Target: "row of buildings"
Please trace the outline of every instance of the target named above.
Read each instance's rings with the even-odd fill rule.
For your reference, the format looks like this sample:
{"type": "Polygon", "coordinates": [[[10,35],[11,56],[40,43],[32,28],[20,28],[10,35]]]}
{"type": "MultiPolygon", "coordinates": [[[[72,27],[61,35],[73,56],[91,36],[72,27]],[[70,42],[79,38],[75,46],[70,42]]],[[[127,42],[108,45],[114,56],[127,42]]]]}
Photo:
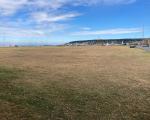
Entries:
{"type": "Polygon", "coordinates": [[[133,45],[146,46],[150,46],[150,39],[136,38],[138,39],[104,39],[90,40],[73,41],[65,44],[65,45],[70,46],[80,46],[95,45],[105,46],[114,45],[128,45],[132,44],[133,45]]]}

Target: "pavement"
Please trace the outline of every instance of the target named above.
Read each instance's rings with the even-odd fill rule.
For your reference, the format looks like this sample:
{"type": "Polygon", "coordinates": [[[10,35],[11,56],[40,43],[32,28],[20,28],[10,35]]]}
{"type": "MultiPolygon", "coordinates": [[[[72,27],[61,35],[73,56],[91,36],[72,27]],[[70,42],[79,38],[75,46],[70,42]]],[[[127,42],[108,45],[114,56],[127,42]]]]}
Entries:
{"type": "Polygon", "coordinates": [[[139,48],[144,50],[148,52],[150,52],[150,47],[143,47],[139,46],[136,48],[139,48]]]}

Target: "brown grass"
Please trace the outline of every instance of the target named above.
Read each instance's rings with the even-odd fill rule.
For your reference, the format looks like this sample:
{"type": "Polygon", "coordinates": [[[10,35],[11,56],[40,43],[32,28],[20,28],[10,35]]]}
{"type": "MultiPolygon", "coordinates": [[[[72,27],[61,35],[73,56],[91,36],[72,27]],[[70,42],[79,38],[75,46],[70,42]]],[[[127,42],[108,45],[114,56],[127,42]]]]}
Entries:
{"type": "Polygon", "coordinates": [[[46,120],[50,119],[59,120],[127,120],[148,120],[150,116],[150,54],[140,49],[130,49],[126,47],[108,47],[91,46],[87,47],[44,47],[4,48],[0,48],[0,74],[0,85],[3,86],[0,90],[0,116],[1,120],[30,120],[34,119],[39,120],[46,120]]]}

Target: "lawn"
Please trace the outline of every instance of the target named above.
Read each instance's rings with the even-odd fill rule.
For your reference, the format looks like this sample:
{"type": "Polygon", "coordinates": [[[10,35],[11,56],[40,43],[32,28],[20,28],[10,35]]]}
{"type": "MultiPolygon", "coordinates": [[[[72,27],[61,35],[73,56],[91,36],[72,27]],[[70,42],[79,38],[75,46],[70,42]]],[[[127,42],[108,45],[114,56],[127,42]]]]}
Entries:
{"type": "Polygon", "coordinates": [[[149,120],[150,116],[150,53],[139,49],[131,49],[127,47],[121,47],[117,46],[115,47],[87,46],[82,47],[29,47],[7,48],[0,48],[0,120],[149,120]]]}

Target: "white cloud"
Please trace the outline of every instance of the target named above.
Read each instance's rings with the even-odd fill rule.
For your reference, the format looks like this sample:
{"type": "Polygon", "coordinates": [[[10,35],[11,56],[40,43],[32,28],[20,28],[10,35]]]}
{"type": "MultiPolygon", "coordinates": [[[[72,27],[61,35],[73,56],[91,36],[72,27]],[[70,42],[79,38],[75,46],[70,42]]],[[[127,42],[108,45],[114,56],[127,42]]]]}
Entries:
{"type": "Polygon", "coordinates": [[[30,37],[42,37],[52,35],[50,34],[57,31],[61,31],[64,30],[67,26],[61,24],[57,24],[54,23],[50,24],[46,26],[41,25],[40,27],[40,24],[34,28],[26,28],[22,27],[22,28],[19,26],[13,26],[5,25],[1,25],[0,30],[0,36],[4,36],[15,37],[25,37],[23,38],[30,37]]]}
{"type": "Polygon", "coordinates": [[[13,14],[21,8],[24,6],[22,5],[24,5],[29,1],[27,0],[0,0],[0,14],[3,15],[9,15],[13,14]]]}
{"type": "Polygon", "coordinates": [[[96,1],[101,1],[102,4],[107,5],[111,5],[124,4],[130,4],[136,2],[136,0],[98,0],[96,1]]]}
{"type": "Polygon", "coordinates": [[[61,21],[68,20],[75,17],[79,16],[81,14],[75,13],[70,13],[58,15],[55,15],[51,14],[53,15],[46,13],[48,12],[36,12],[32,14],[32,18],[34,18],[34,20],[40,23],[43,22],[56,22],[61,21]]]}
{"type": "Polygon", "coordinates": [[[40,9],[40,8],[44,10],[50,9],[48,10],[54,10],[65,7],[73,5],[78,6],[76,5],[81,6],[92,5],[96,4],[94,5],[102,4],[107,5],[124,4],[129,4],[134,2],[137,0],[89,0],[91,1],[83,0],[0,0],[0,14],[3,15],[11,15],[17,12],[21,9],[23,9],[23,8],[27,10],[30,9],[40,9]]]}
{"type": "Polygon", "coordinates": [[[81,30],[86,30],[84,31],[88,30],[92,30],[91,29],[90,27],[82,27],[81,30]]]}
{"type": "Polygon", "coordinates": [[[104,30],[90,31],[81,31],[73,33],[72,35],[80,36],[83,35],[110,35],[123,34],[138,33],[142,32],[142,29],[140,28],[118,28],[116,29],[112,29],[104,30]]]}
{"type": "Polygon", "coordinates": [[[4,36],[8,36],[15,37],[13,36],[17,37],[21,37],[19,36],[26,37],[31,37],[40,36],[44,36],[45,34],[43,31],[39,30],[29,29],[15,28],[11,27],[13,28],[9,27],[0,27],[0,31],[1,37],[3,35],[4,36]]]}

